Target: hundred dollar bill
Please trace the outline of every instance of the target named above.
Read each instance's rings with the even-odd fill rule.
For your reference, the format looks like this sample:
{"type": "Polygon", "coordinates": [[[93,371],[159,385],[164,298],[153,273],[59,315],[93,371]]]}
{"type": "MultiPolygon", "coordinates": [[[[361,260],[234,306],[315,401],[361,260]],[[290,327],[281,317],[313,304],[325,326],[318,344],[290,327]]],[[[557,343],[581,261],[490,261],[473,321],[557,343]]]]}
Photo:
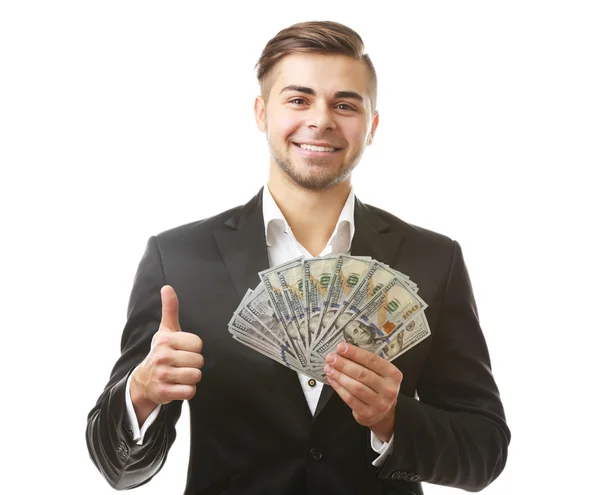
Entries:
{"type": "Polygon", "coordinates": [[[332,256],[305,260],[303,265],[304,271],[305,307],[306,318],[308,323],[308,342],[309,348],[311,347],[320,324],[322,311],[332,279],[338,256],[332,256]]]}
{"type": "Polygon", "coordinates": [[[228,325],[229,330],[231,334],[241,336],[250,341],[256,343],[256,345],[268,350],[273,354],[281,359],[284,363],[293,365],[299,367],[300,363],[287,346],[274,342],[267,336],[269,335],[258,331],[253,327],[248,325],[246,321],[234,316],[230,321],[228,325]]]}
{"type": "Polygon", "coordinates": [[[302,338],[303,343],[305,343],[305,350],[308,350],[308,334],[307,321],[304,308],[305,304],[303,259],[298,259],[297,262],[286,265],[283,269],[274,271],[279,279],[280,285],[283,291],[284,300],[291,316],[292,324],[294,324],[302,338]]]}
{"type": "MultiPolygon", "coordinates": [[[[268,340],[272,342],[274,346],[278,348],[289,349],[289,344],[286,338],[286,336],[280,328],[278,332],[273,332],[272,326],[274,327],[272,320],[265,315],[260,318],[251,312],[246,306],[247,303],[252,295],[253,291],[249,289],[246,293],[242,301],[238,307],[229,323],[235,318],[243,321],[246,325],[254,330],[268,340]],[[267,323],[268,324],[261,322],[261,319],[267,323]]],[[[262,284],[259,284],[258,289],[262,288],[262,284]]]]}
{"type": "Polygon", "coordinates": [[[396,274],[397,278],[404,280],[407,284],[414,292],[418,292],[418,288],[417,284],[412,281],[407,275],[395,269],[384,263],[380,262],[377,262],[389,269],[396,274]]]}
{"type": "Polygon", "coordinates": [[[418,314],[392,335],[385,341],[381,348],[375,351],[380,357],[390,361],[401,355],[429,336],[431,332],[425,314],[423,312],[418,314]]]}
{"type": "Polygon", "coordinates": [[[271,302],[271,305],[279,323],[288,337],[288,341],[291,345],[295,355],[300,359],[303,366],[306,366],[307,360],[306,353],[307,349],[305,340],[300,332],[299,326],[296,321],[292,321],[292,316],[285,302],[284,293],[277,271],[282,271],[286,268],[292,266],[304,258],[300,257],[273,268],[259,272],[259,276],[264,286],[266,295],[271,302]]]}
{"type": "Polygon", "coordinates": [[[266,286],[261,283],[253,292],[246,303],[245,307],[249,310],[265,329],[276,336],[280,341],[289,345],[293,353],[304,367],[307,365],[307,360],[298,343],[299,335],[294,333],[294,328],[290,325],[286,325],[282,320],[281,310],[286,306],[282,303],[278,306],[274,304],[266,286]]]}
{"type": "Polygon", "coordinates": [[[407,321],[425,309],[426,305],[424,301],[405,285],[404,281],[394,276],[392,280],[377,290],[374,296],[361,308],[352,305],[348,305],[342,309],[336,320],[344,322],[338,326],[333,326],[328,333],[324,342],[315,347],[316,352],[324,356],[333,349],[338,343],[347,342],[372,352],[381,347],[387,338],[392,336],[393,332],[404,325],[407,321]]]}
{"type": "Polygon", "coordinates": [[[418,292],[418,288],[417,284],[412,281],[408,276],[390,267],[389,267],[391,271],[393,271],[399,279],[403,280],[408,287],[414,292],[418,292]]]}
{"type": "Polygon", "coordinates": [[[324,335],[333,322],[338,311],[344,301],[350,297],[363,278],[368,272],[375,262],[367,258],[361,258],[345,255],[341,255],[337,257],[329,290],[324,301],[321,311],[321,319],[319,323],[318,331],[313,340],[311,348],[317,343],[322,341],[324,335]]]}
{"type": "Polygon", "coordinates": [[[395,273],[386,266],[378,262],[371,262],[366,272],[346,298],[342,292],[343,298],[337,303],[338,309],[334,311],[330,309],[328,313],[328,320],[323,316],[320,333],[313,347],[314,348],[319,347],[329,340],[334,330],[343,327],[350,317],[359,312],[361,307],[368,303],[379,290],[396,278],[395,273]]]}
{"type": "Polygon", "coordinates": [[[274,345],[267,340],[264,334],[257,333],[243,321],[234,317],[230,322],[229,327],[229,331],[234,339],[255,350],[294,370],[312,377],[324,383],[326,382],[326,376],[323,369],[324,363],[317,364],[313,363],[309,363],[306,367],[302,366],[289,349],[274,345]]]}
{"type": "Polygon", "coordinates": [[[245,306],[253,292],[250,288],[245,294],[242,300],[228,324],[228,328],[232,335],[237,335],[251,341],[253,341],[281,357],[284,364],[290,362],[298,366],[300,366],[295,356],[290,351],[288,344],[278,339],[276,335],[270,332],[260,322],[245,306]]]}

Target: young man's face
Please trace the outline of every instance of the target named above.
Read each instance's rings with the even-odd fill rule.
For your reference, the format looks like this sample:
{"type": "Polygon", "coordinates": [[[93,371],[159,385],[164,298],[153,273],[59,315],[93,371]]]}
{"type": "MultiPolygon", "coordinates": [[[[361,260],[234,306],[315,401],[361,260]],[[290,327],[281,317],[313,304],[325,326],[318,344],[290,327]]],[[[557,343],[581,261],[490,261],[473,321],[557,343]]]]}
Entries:
{"type": "Polygon", "coordinates": [[[258,96],[255,103],[255,115],[259,129],[266,133],[272,161],[290,178],[300,186],[310,189],[321,189],[330,187],[347,179],[371,141],[378,123],[378,115],[374,115],[369,95],[370,79],[367,68],[363,62],[342,55],[295,54],[287,56],[274,67],[266,82],[270,89],[267,102],[258,96]],[[308,145],[317,145],[321,148],[306,149],[308,145]]]}

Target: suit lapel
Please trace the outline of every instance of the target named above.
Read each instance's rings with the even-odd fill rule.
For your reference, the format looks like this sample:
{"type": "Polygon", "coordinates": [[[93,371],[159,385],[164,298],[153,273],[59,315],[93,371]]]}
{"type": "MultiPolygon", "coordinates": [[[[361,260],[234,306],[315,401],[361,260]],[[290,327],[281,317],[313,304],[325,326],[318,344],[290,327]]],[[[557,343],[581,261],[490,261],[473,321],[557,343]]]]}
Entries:
{"type": "Polygon", "coordinates": [[[262,208],[262,187],[260,192],[225,223],[231,229],[214,232],[214,236],[221,252],[225,264],[235,287],[241,299],[249,288],[253,289],[259,284],[258,272],[269,268],[268,256],[265,238],[265,232],[262,208]]]}
{"type": "MultiPolygon", "coordinates": [[[[269,268],[269,263],[266,242],[262,202],[263,188],[258,194],[225,222],[228,230],[214,231],[214,236],[234,286],[241,300],[249,288],[253,289],[261,282],[257,273],[269,268]]],[[[274,362],[273,379],[274,389],[282,396],[282,404],[286,407],[292,407],[310,422],[310,412],[296,372],[274,362]]]]}
{"type": "MultiPolygon", "coordinates": [[[[352,241],[351,250],[351,256],[370,256],[376,260],[393,267],[397,257],[402,238],[401,232],[388,232],[389,223],[375,213],[372,208],[365,205],[356,198],[355,201],[355,233],[352,241]]],[[[316,419],[333,395],[335,391],[328,385],[324,385],[317,406],[314,417],[316,419]]]]}

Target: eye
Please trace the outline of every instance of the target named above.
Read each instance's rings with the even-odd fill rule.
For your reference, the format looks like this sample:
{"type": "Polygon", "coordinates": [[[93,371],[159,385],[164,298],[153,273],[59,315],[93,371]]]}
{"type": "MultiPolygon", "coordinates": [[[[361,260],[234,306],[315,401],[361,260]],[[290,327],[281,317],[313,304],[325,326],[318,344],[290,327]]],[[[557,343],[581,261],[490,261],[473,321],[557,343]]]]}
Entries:
{"type": "Polygon", "coordinates": [[[293,103],[296,104],[295,102],[299,102],[298,104],[302,104],[306,102],[306,100],[302,98],[294,98],[290,100],[289,99],[289,103],[293,103]]]}
{"type": "Polygon", "coordinates": [[[341,109],[342,110],[348,110],[353,111],[354,109],[354,108],[347,104],[343,103],[339,104],[336,106],[341,109]],[[346,107],[344,108],[340,108],[341,107],[346,107]]]}

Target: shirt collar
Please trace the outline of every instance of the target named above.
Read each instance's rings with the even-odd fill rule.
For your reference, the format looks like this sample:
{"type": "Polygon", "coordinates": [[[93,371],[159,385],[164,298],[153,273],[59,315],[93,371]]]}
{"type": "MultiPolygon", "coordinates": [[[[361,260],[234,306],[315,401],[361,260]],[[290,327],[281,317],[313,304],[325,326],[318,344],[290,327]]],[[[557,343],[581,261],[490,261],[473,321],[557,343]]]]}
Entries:
{"type": "MultiPolygon", "coordinates": [[[[267,246],[270,247],[273,245],[273,236],[269,234],[272,228],[278,228],[287,234],[292,232],[283,214],[277,205],[269,189],[268,184],[263,187],[263,213],[267,246]]],[[[355,203],[355,196],[353,187],[351,187],[349,194],[338,219],[335,229],[328,243],[329,246],[335,238],[342,233],[344,228],[349,228],[348,243],[346,251],[350,251],[350,247],[355,231],[354,215],[355,203]]]]}

